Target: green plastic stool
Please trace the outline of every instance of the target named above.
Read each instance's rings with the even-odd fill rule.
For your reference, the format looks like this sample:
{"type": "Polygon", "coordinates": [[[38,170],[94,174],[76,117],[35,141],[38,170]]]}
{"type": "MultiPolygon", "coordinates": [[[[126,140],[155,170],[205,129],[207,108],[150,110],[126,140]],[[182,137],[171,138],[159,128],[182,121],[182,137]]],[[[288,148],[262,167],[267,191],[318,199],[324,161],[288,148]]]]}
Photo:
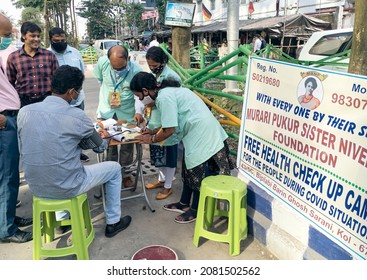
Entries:
{"type": "Polygon", "coordinates": [[[247,237],[248,228],[247,227],[247,213],[246,209],[247,203],[247,185],[241,180],[235,177],[224,175],[220,175],[216,176],[211,176],[207,177],[202,181],[200,191],[200,197],[194,234],[193,243],[198,248],[200,236],[210,240],[229,243],[229,252],[231,256],[234,256],[240,254],[240,242],[247,237]],[[214,217],[219,217],[228,217],[228,226],[227,233],[218,233],[211,231],[214,223],[214,217]]]}
{"type": "Polygon", "coordinates": [[[42,257],[60,257],[70,255],[76,255],[77,259],[84,260],[88,260],[89,258],[88,248],[94,239],[95,232],[92,224],[88,200],[86,194],[82,194],[70,199],[58,200],[44,199],[36,197],[33,197],[33,259],[38,261],[42,257]],[[55,228],[59,226],[64,226],[66,225],[71,225],[72,235],[72,245],[68,247],[56,248],[49,248],[44,246],[45,244],[53,241],[55,236],[55,228]],[[70,214],[70,220],[56,221],[55,215],[55,211],[60,211],[63,210],[67,210],[70,214]],[[42,241],[42,234],[44,238],[44,244],[42,241]]]}

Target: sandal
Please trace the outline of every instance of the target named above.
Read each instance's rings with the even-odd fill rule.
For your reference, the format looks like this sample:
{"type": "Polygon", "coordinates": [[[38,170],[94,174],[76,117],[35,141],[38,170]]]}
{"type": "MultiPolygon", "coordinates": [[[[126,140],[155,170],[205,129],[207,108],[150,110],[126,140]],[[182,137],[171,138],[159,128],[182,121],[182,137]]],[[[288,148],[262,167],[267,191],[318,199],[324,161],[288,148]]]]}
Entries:
{"type": "Polygon", "coordinates": [[[163,209],[168,211],[180,213],[185,213],[185,209],[187,212],[189,208],[189,205],[183,204],[180,202],[176,202],[178,203],[173,203],[166,205],[163,206],[163,209]]]}
{"type": "Polygon", "coordinates": [[[175,222],[182,224],[185,224],[193,222],[196,220],[197,210],[194,210],[190,208],[189,210],[183,213],[175,218],[175,222]]]}

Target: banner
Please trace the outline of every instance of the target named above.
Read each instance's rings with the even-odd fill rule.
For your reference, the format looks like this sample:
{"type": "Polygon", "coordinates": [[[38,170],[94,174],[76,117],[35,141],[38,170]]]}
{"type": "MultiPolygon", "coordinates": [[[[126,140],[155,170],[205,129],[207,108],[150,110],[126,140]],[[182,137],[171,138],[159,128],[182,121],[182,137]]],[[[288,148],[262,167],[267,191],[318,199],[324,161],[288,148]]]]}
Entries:
{"type": "Polygon", "coordinates": [[[244,106],[242,115],[241,138],[239,143],[238,164],[241,171],[260,187],[277,197],[307,219],[311,223],[332,240],[350,252],[357,258],[367,259],[367,105],[367,77],[312,68],[265,59],[251,57],[249,62],[244,106]]]}
{"type": "Polygon", "coordinates": [[[189,3],[181,3],[167,2],[165,18],[165,25],[176,26],[187,27],[191,27],[195,10],[195,4],[189,3]]]}
{"type": "Polygon", "coordinates": [[[142,13],[142,20],[146,20],[152,18],[157,18],[158,16],[158,11],[156,10],[152,10],[150,11],[146,11],[142,13]]]}

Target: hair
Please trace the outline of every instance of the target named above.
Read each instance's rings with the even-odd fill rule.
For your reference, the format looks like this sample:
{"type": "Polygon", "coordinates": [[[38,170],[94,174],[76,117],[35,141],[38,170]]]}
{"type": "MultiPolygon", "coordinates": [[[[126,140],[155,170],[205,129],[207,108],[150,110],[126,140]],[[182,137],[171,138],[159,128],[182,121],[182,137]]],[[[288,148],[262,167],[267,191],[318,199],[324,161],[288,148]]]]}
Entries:
{"type": "Polygon", "coordinates": [[[311,82],[313,86],[313,89],[316,89],[317,87],[317,83],[315,78],[311,77],[310,77],[306,79],[304,84],[305,86],[306,87],[309,82],[311,82]]]}
{"type": "Polygon", "coordinates": [[[156,62],[158,62],[162,64],[165,63],[167,63],[169,59],[167,55],[163,50],[163,49],[157,46],[153,46],[149,48],[146,54],[146,59],[150,59],[156,62]]]}
{"type": "Polygon", "coordinates": [[[123,45],[115,45],[108,49],[107,54],[107,56],[109,59],[112,53],[114,48],[121,47],[125,50],[124,51],[123,55],[126,60],[128,60],[129,52],[127,48],[123,45]]]}
{"type": "MultiPolygon", "coordinates": [[[[41,33],[41,28],[36,24],[32,22],[28,21],[27,21],[23,23],[21,27],[21,34],[25,36],[27,33],[28,32],[32,32],[30,33],[37,32],[41,33]]],[[[21,41],[23,42],[25,41],[22,36],[21,39],[21,41]]]]}
{"type": "Polygon", "coordinates": [[[84,75],[81,70],[76,67],[74,67],[67,65],[62,65],[54,71],[54,74],[52,79],[51,86],[52,92],[56,94],[61,95],[65,94],[68,90],[72,88],[76,90],[79,90],[82,86],[84,79],[84,75]]]}
{"type": "Polygon", "coordinates": [[[60,35],[64,34],[66,35],[65,31],[61,28],[57,27],[52,28],[49,32],[49,38],[51,42],[52,37],[55,35],[60,35]]]}
{"type": "Polygon", "coordinates": [[[162,89],[166,87],[179,87],[181,86],[180,82],[177,81],[172,79],[165,79],[161,82],[160,86],[157,86],[157,81],[155,77],[150,73],[144,72],[138,72],[133,78],[130,83],[130,89],[131,91],[142,92],[142,89],[145,88],[149,90],[162,89]]]}

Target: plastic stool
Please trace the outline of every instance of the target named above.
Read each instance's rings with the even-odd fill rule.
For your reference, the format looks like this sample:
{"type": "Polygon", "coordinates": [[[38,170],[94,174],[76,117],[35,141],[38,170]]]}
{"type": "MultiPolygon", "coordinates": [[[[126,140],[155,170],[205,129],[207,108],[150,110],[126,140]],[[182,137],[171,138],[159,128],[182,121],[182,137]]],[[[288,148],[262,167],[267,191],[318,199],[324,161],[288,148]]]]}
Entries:
{"type": "Polygon", "coordinates": [[[196,247],[198,248],[200,236],[215,241],[225,242],[229,243],[229,252],[231,256],[234,256],[240,254],[240,244],[241,240],[247,237],[247,218],[246,214],[247,198],[247,185],[241,180],[235,177],[223,175],[216,176],[211,176],[204,178],[201,184],[200,197],[195,228],[193,242],[196,247]],[[228,229],[226,234],[216,233],[209,230],[213,226],[214,218],[217,216],[223,216],[228,217],[228,229]],[[221,204],[228,204],[228,209],[218,209],[226,207],[217,207],[221,204]],[[228,203],[222,203],[223,201],[228,203]]]}
{"type": "Polygon", "coordinates": [[[76,254],[77,259],[88,260],[89,258],[88,248],[94,238],[95,232],[92,224],[88,200],[86,194],[82,194],[70,199],[58,200],[44,199],[36,197],[33,197],[33,259],[37,260],[43,257],[59,257],[76,254]],[[58,248],[48,248],[44,247],[45,244],[53,241],[55,236],[55,228],[59,226],[64,226],[66,225],[71,225],[72,235],[72,245],[68,247],[58,248]],[[55,211],[66,210],[70,212],[70,220],[56,221],[55,211]],[[44,236],[44,245],[42,240],[42,234],[44,236]]]}

